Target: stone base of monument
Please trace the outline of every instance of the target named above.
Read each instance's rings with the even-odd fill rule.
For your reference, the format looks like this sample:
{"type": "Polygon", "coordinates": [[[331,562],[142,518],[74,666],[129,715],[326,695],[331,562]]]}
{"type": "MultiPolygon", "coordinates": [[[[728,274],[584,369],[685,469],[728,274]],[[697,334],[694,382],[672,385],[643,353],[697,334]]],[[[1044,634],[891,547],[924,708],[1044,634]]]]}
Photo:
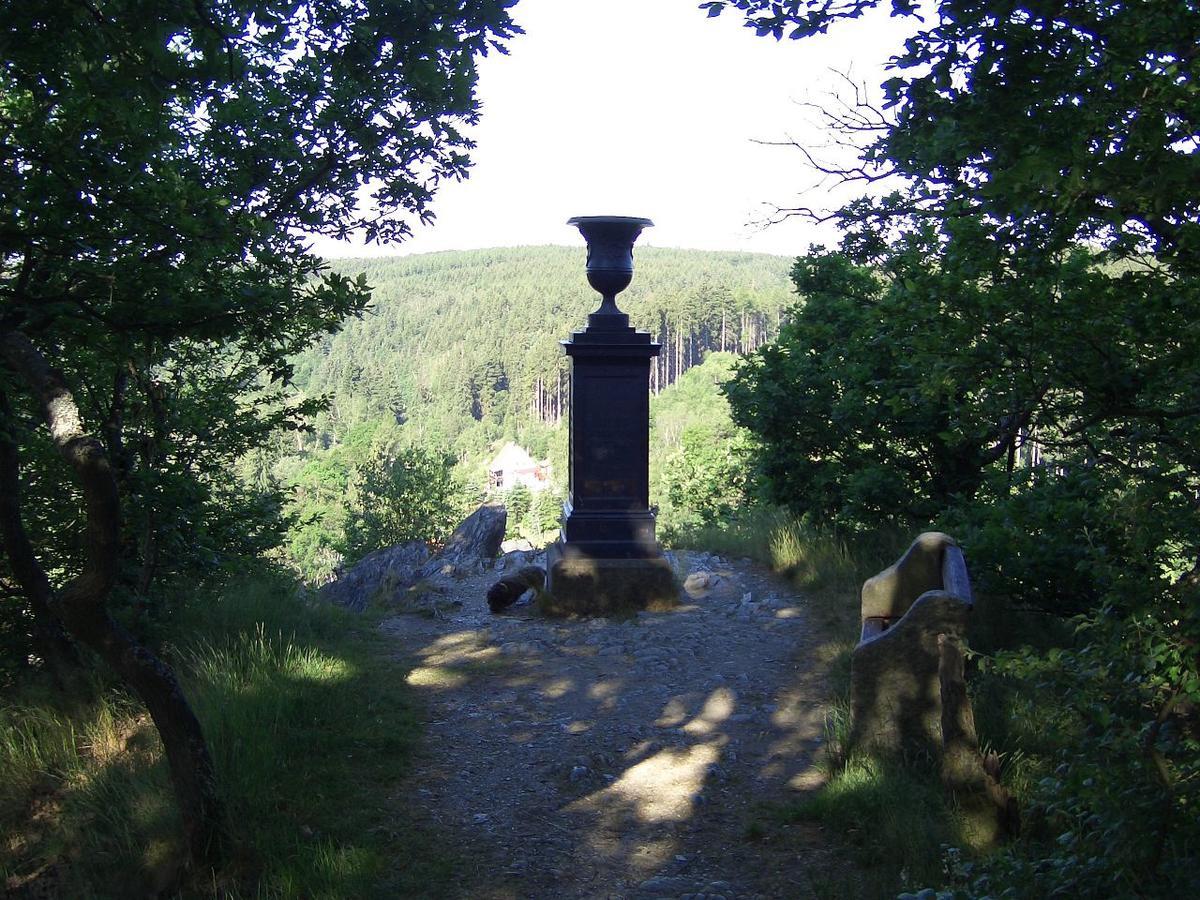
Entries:
{"type": "Polygon", "coordinates": [[[644,610],[664,611],[679,605],[680,586],[674,571],[667,559],[661,555],[647,558],[600,558],[588,555],[567,544],[557,542],[547,548],[547,586],[539,601],[541,611],[548,615],[621,616],[644,610]]]}

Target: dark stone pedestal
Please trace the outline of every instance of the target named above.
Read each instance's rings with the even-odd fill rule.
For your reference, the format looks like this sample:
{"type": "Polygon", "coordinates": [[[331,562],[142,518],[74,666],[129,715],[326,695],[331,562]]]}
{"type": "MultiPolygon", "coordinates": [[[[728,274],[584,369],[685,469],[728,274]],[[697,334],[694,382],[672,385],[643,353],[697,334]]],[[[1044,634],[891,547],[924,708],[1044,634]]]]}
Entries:
{"type": "Polygon", "coordinates": [[[588,242],[587,281],[604,297],[600,308],[588,317],[588,327],[562,344],[571,360],[568,493],[560,542],[547,552],[547,595],[542,609],[549,614],[609,615],[672,605],[679,601],[674,573],[655,540],[655,516],[649,507],[648,453],[649,447],[649,365],[662,348],[645,332],[637,331],[616,305],[615,296],[629,284],[633,273],[632,245],[649,220],[627,217],[579,217],[569,222],[578,226],[588,242]]]}
{"type": "Polygon", "coordinates": [[[560,541],[547,548],[548,591],[540,600],[542,612],[555,616],[576,615],[602,616],[627,615],[642,610],[660,611],[675,607],[679,602],[679,586],[673,569],[661,553],[655,556],[638,558],[606,558],[593,556],[560,541]]]}
{"type": "Polygon", "coordinates": [[[655,518],[648,505],[649,398],[648,381],[650,360],[661,350],[648,334],[629,327],[626,315],[591,315],[587,328],[562,344],[571,362],[569,437],[569,492],[564,509],[563,542],[581,551],[600,558],[654,557],[660,554],[655,535],[655,518]]]}

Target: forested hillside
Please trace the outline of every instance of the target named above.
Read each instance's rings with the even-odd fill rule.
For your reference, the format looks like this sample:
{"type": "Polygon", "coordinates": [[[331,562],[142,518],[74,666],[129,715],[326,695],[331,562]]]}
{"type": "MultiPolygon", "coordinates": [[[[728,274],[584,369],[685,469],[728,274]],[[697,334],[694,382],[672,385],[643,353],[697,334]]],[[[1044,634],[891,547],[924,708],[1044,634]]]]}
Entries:
{"type": "MultiPolygon", "coordinates": [[[[422,443],[453,448],[460,458],[474,454],[502,435],[518,437],[533,424],[555,424],[566,414],[567,362],[558,342],[586,325],[586,316],[600,301],[585,280],[583,246],[503,249],[441,253],[400,258],[337,261],[335,270],[350,277],[363,272],[374,290],[371,310],[295,360],[295,384],[310,396],[328,393],[334,399],[328,411],[316,417],[314,440],[324,447],[341,441],[350,425],[387,416],[419,433],[422,443]]],[[[791,260],[759,254],[639,248],[633,285],[617,299],[636,327],[652,332],[664,348],[651,374],[651,389],[658,393],[711,350],[748,351],[759,346],[778,332],[782,312],[794,295],[787,276],[791,260]]]]}
{"type": "MultiPolygon", "coordinates": [[[[539,497],[510,497],[510,532],[537,540],[556,525],[566,480],[565,466],[568,360],[559,343],[581,328],[600,300],[586,282],[583,247],[533,247],[442,253],[399,258],[337,261],[335,270],[350,279],[364,276],[373,289],[371,309],[293,360],[295,387],[309,400],[328,395],[328,407],[310,418],[311,431],[279,432],[272,446],[249,453],[238,469],[251,489],[284,491],[288,520],[285,559],[310,582],[328,580],[337,566],[387,544],[413,539],[438,540],[455,520],[483,496],[486,464],[505,441],[514,441],[552,464],[552,490],[539,497]],[[396,511],[382,528],[379,510],[396,511]]],[[[765,255],[646,248],[637,250],[634,283],[618,300],[635,325],[654,334],[664,347],[652,370],[649,389],[662,396],[675,427],[654,430],[654,501],[662,506],[664,531],[727,509],[742,492],[720,483],[741,463],[730,456],[728,406],[713,385],[729,377],[732,351],[750,351],[777,335],[784,309],[796,298],[788,276],[791,260],[765,255]],[[710,374],[693,379],[683,404],[663,393],[705,358],[724,351],[710,374]],[[719,438],[724,457],[709,460],[701,445],[719,438]]]]}

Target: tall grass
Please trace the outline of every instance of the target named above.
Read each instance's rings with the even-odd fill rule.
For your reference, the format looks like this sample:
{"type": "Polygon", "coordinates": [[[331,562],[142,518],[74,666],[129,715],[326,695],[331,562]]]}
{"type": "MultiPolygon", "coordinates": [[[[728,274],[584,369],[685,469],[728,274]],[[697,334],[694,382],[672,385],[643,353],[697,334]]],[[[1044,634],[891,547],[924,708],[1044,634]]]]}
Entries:
{"type": "Polygon", "coordinates": [[[862,876],[865,888],[859,896],[894,897],[899,890],[937,881],[941,874],[942,847],[958,837],[959,827],[952,809],[948,807],[936,775],[919,767],[914,768],[861,756],[852,757],[824,789],[785,808],[784,817],[793,821],[816,820],[835,833],[862,876]]]}
{"type": "Polygon", "coordinates": [[[265,577],[186,597],[158,635],[200,719],[213,754],[228,821],[228,862],[219,872],[192,874],[192,882],[179,882],[182,851],[179,825],[157,736],[141,707],[117,689],[100,690],[93,702],[75,710],[35,701],[6,703],[0,711],[0,818],[0,876],[12,894],[113,898],[175,893],[229,897],[306,897],[434,896],[445,890],[454,861],[426,835],[408,827],[389,799],[410,762],[418,730],[411,698],[394,661],[385,661],[370,620],[304,602],[287,580],[265,577]]]}

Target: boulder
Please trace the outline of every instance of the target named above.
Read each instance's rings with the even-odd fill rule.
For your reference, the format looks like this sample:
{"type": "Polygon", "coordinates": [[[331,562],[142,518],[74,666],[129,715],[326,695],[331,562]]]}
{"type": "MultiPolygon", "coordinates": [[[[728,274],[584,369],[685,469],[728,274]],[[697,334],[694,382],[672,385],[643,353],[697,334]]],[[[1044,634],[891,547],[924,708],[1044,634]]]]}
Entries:
{"type": "Polygon", "coordinates": [[[459,525],[440,553],[431,558],[429,549],[423,541],[413,541],[372,552],[318,591],[320,599],[360,612],[372,605],[383,605],[404,610],[427,611],[426,606],[439,613],[445,607],[460,605],[461,601],[439,599],[456,579],[468,574],[490,568],[502,541],[506,526],[506,511],[503,505],[488,505],[480,507],[459,525]]]}
{"type": "Polygon", "coordinates": [[[339,574],[335,581],[321,587],[317,595],[322,599],[361,613],[371,604],[395,602],[416,579],[415,572],[429,560],[430,552],[424,541],[411,541],[406,543],[378,550],[367,555],[349,569],[339,574]]]}
{"type": "Polygon", "coordinates": [[[490,568],[500,549],[506,529],[507,515],[505,507],[501,504],[485,504],[480,507],[459,525],[439,553],[419,567],[414,574],[414,580],[419,580],[450,576],[457,577],[490,568]]]}
{"type": "Polygon", "coordinates": [[[544,552],[538,548],[527,551],[518,550],[504,553],[495,563],[495,569],[503,571],[516,571],[527,566],[544,566],[544,552]]]}

